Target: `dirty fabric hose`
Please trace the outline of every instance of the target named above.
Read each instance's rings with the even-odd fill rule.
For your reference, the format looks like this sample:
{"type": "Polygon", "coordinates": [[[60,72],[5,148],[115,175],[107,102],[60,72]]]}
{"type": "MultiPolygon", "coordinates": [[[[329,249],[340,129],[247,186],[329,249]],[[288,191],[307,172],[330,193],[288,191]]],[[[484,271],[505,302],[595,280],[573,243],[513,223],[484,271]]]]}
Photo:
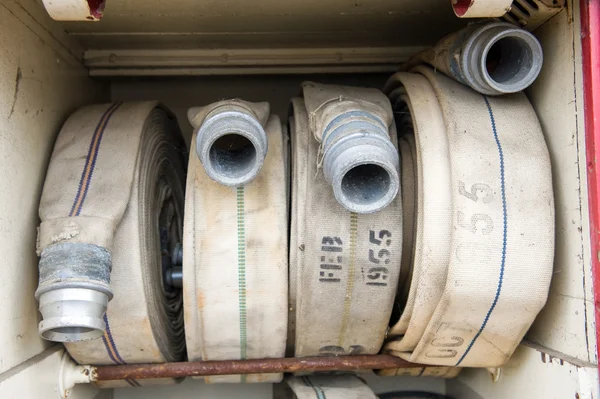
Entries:
{"type": "MultiPolygon", "coordinates": [[[[399,311],[407,306],[407,302],[411,285],[413,264],[413,238],[417,219],[416,210],[418,186],[417,175],[417,156],[415,144],[414,131],[409,111],[403,102],[396,100],[395,112],[398,124],[399,146],[400,153],[402,178],[403,224],[404,237],[403,244],[401,271],[398,290],[392,320],[397,320],[399,311]]],[[[431,366],[410,368],[375,370],[376,374],[383,376],[402,376],[425,377],[454,378],[460,373],[461,368],[431,366]]],[[[390,327],[389,335],[393,336],[397,333],[400,323],[390,327]]],[[[414,292],[410,299],[414,304],[414,292]]],[[[426,166],[434,166],[433,162],[426,166]]],[[[422,176],[423,168],[419,172],[422,176]]]]}
{"type": "MultiPolygon", "coordinates": [[[[207,360],[229,360],[284,357],[287,331],[287,294],[288,214],[287,195],[289,180],[287,173],[287,137],[283,136],[279,117],[270,116],[265,129],[269,143],[264,165],[255,179],[245,186],[230,187],[219,184],[210,179],[195,153],[190,154],[186,198],[183,276],[185,325],[188,357],[190,361],[207,360]]],[[[279,382],[282,378],[282,374],[256,374],[248,375],[206,377],[205,381],[210,383],[235,382],[279,382]]],[[[196,135],[191,142],[194,149],[196,135]]]]}
{"type": "MultiPolygon", "coordinates": [[[[166,109],[153,102],[132,102],[89,106],[78,110],[67,120],[58,136],[45,185],[40,211],[42,222],[39,239],[41,248],[56,242],[81,242],[105,246],[112,254],[111,286],[114,296],[104,317],[106,328],[104,336],[96,340],[64,344],[71,355],[78,363],[104,365],[182,361],[184,354],[183,317],[180,292],[170,290],[163,285],[163,252],[168,252],[181,240],[183,215],[185,146],[174,118],[166,109]],[[86,172],[86,165],[90,167],[85,184],[85,194],[78,217],[58,217],[68,215],[78,191],[81,174],[86,172]],[[93,163],[85,161],[92,153],[93,163]]],[[[137,386],[159,382],[129,380],[101,383],[105,387],[137,386]]]]}
{"type": "Polygon", "coordinates": [[[426,366],[428,367],[420,367],[397,369],[387,369],[377,370],[375,374],[382,376],[399,376],[422,377],[432,377],[449,379],[456,378],[463,369],[459,367],[456,367],[426,366]]]}
{"type": "MultiPolygon", "coordinates": [[[[363,215],[348,211],[337,202],[323,175],[318,169],[319,143],[314,139],[308,126],[308,116],[303,98],[293,99],[293,116],[290,121],[290,132],[292,144],[292,221],[290,249],[290,311],[289,343],[295,342],[295,356],[366,354],[377,354],[385,336],[395,296],[400,268],[402,244],[402,224],[401,201],[398,196],[387,208],[375,213],[363,215]]],[[[396,134],[393,127],[391,136],[394,142],[396,134]]]]}
{"type": "Polygon", "coordinates": [[[355,375],[315,375],[311,376],[291,377],[285,380],[297,398],[298,399],[376,399],[377,397],[371,389],[365,382],[355,375]]]}
{"type": "Polygon", "coordinates": [[[500,98],[484,96],[426,67],[419,67],[412,73],[397,73],[388,82],[386,90],[402,117],[411,119],[412,130],[399,132],[410,138],[414,129],[417,177],[416,227],[413,239],[412,279],[408,297],[402,313],[390,330],[386,351],[416,363],[458,367],[498,367],[506,363],[546,302],[552,270],[554,243],[554,207],[549,155],[537,116],[524,94],[512,94],[500,98]]]}

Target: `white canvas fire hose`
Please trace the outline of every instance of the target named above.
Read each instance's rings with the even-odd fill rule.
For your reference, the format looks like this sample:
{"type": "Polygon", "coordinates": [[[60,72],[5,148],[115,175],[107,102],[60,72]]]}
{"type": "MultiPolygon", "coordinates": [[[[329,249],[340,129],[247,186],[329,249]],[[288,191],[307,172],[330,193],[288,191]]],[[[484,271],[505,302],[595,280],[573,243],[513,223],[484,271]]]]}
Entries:
{"type": "Polygon", "coordinates": [[[378,370],[375,374],[382,376],[399,376],[422,377],[432,377],[449,379],[456,378],[462,370],[462,368],[456,367],[426,366],[428,367],[422,367],[398,369],[388,369],[378,370]]]}
{"type": "Polygon", "coordinates": [[[285,379],[288,385],[292,390],[296,399],[377,399],[376,395],[364,381],[355,375],[314,375],[312,376],[304,376],[292,377],[285,379]]]}
{"type": "MultiPolygon", "coordinates": [[[[102,365],[137,363],[157,363],[183,360],[184,343],[181,292],[163,282],[170,256],[182,239],[185,146],[174,118],[166,109],[154,102],[133,102],[89,106],[78,110],[66,121],[57,139],[45,183],[40,208],[41,224],[39,233],[40,269],[40,286],[38,293],[43,320],[39,325],[43,338],[64,341],[71,356],[79,363],[102,365]],[[96,278],[99,265],[95,263],[97,253],[106,253],[110,275],[110,287],[114,296],[105,314],[106,302],[92,302],[97,296],[96,286],[105,289],[96,278]]],[[[101,384],[108,387],[133,386],[174,380],[150,381],[125,380],[101,384]]]]}
{"type": "MultiPolygon", "coordinates": [[[[401,162],[401,182],[402,198],[403,220],[403,237],[413,237],[416,224],[416,215],[415,211],[416,207],[417,180],[416,159],[416,154],[412,154],[414,147],[414,137],[409,134],[399,137],[398,143],[401,162]]],[[[403,308],[407,300],[412,278],[413,239],[403,239],[401,268],[396,299],[395,310],[403,308]]],[[[403,131],[412,130],[412,126],[398,126],[398,131],[403,131]]]]}
{"type": "MultiPolygon", "coordinates": [[[[206,360],[228,360],[284,357],[287,331],[288,258],[288,195],[287,138],[283,136],[280,120],[277,116],[269,116],[268,104],[244,103],[248,114],[263,127],[268,139],[268,150],[261,169],[251,182],[242,186],[232,187],[221,184],[211,178],[195,152],[190,154],[186,197],[183,272],[185,327],[189,361],[206,360]]],[[[279,382],[282,378],[282,374],[258,374],[254,375],[206,377],[205,381],[211,383],[234,382],[279,382]]],[[[212,111],[205,108],[192,108],[189,113],[190,120],[199,132],[192,139],[192,149],[198,143],[203,124],[212,111]]],[[[247,135],[240,130],[224,131],[223,136],[230,140],[222,150],[244,154],[232,132],[247,135]]],[[[213,109],[230,105],[221,103],[208,108],[213,109]]],[[[235,154],[224,154],[226,158],[236,160],[235,154]]],[[[244,162],[246,172],[252,162],[244,162]]],[[[254,123],[246,125],[255,131],[254,123]]],[[[241,144],[250,145],[246,140],[241,144]]]]}
{"type": "MultiPolygon", "coordinates": [[[[290,342],[295,342],[295,356],[366,354],[376,354],[383,343],[397,287],[402,247],[402,228],[401,199],[397,196],[389,206],[375,213],[364,215],[349,211],[338,203],[325,176],[319,167],[320,145],[309,125],[309,114],[307,107],[315,111],[324,109],[305,91],[305,98],[293,99],[293,117],[290,121],[290,133],[292,141],[292,222],[290,250],[290,342]]],[[[378,111],[391,119],[391,108],[388,101],[378,100],[382,106],[378,111]]],[[[392,123],[390,136],[395,143],[395,129],[392,123]]],[[[337,88],[324,86],[325,91],[337,88]]],[[[355,95],[362,95],[359,88],[355,95]]],[[[346,88],[348,94],[352,88],[346,88]]],[[[369,173],[364,174],[369,179],[369,173]]]]}
{"type": "MultiPolygon", "coordinates": [[[[404,320],[412,314],[408,309],[412,309],[415,300],[414,291],[410,298],[411,302],[407,305],[412,278],[414,235],[417,219],[416,209],[418,199],[416,195],[418,191],[417,162],[417,154],[414,135],[414,130],[410,116],[410,112],[403,103],[396,101],[394,111],[398,124],[399,146],[401,161],[401,179],[403,210],[403,227],[404,235],[401,272],[397,297],[394,311],[391,319],[397,321],[400,315],[394,315],[404,308],[404,320]]],[[[376,374],[383,376],[402,376],[425,377],[454,378],[460,373],[461,368],[431,366],[427,367],[376,370],[376,374]]],[[[388,335],[394,337],[404,333],[403,324],[399,322],[389,328],[388,335]]],[[[436,160],[432,159],[425,167],[434,167],[433,171],[427,173],[436,173],[436,160]]],[[[420,176],[423,176],[423,169],[420,169],[420,176]]]]}
{"type": "Polygon", "coordinates": [[[426,67],[419,67],[411,73],[396,73],[385,87],[397,109],[408,108],[414,129],[418,181],[417,224],[414,239],[413,271],[409,297],[401,317],[390,330],[391,341],[386,346],[387,351],[416,363],[455,367],[500,367],[508,360],[546,302],[552,270],[554,246],[554,209],[550,160],[539,122],[531,105],[523,93],[497,97],[486,97],[426,67]]]}

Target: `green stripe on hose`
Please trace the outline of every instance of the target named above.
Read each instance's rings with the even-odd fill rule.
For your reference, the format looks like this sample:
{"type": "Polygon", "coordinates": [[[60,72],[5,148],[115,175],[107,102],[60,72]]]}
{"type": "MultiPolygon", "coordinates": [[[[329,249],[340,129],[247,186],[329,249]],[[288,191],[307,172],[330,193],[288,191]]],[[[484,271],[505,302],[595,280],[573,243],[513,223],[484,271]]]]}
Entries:
{"type": "MultiPolygon", "coordinates": [[[[237,187],[237,222],[238,244],[238,284],[240,332],[240,359],[247,359],[247,319],[246,296],[246,254],[245,223],[244,216],[245,212],[244,199],[244,185],[237,187]]],[[[241,382],[246,383],[246,375],[241,375],[241,382]]]]}

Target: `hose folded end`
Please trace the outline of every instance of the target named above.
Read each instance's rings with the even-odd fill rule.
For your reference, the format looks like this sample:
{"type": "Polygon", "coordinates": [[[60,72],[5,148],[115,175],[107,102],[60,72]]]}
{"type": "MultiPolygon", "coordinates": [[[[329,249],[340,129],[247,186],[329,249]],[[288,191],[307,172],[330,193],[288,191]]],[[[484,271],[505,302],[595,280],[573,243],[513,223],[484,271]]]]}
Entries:
{"type": "Polygon", "coordinates": [[[363,121],[356,123],[349,123],[331,133],[329,137],[324,140],[324,173],[327,180],[331,182],[336,200],[349,211],[363,214],[374,213],[388,206],[395,198],[399,189],[399,153],[390,140],[387,130],[377,124],[364,125],[363,121]]]}
{"type": "Polygon", "coordinates": [[[206,172],[211,179],[225,186],[243,186],[256,178],[262,168],[267,151],[268,144],[265,130],[255,116],[240,110],[230,110],[215,113],[207,118],[201,126],[197,134],[196,147],[197,154],[204,167],[206,172]]]}
{"type": "Polygon", "coordinates": [[[43,317],[38,327],[39,335],[44,339],[57,342],[71,342],[91,340],[101,337],[104,333],[106,328],[103,318],[112,295],[109,285],[110,281],[111,257],[109,252],[104,248],[95,245],[83,243],[60,243],[48,247],[42,252],[39,265],[40,277],[40,283],[35,295],[39,302],[39,310],[43,317]]]}

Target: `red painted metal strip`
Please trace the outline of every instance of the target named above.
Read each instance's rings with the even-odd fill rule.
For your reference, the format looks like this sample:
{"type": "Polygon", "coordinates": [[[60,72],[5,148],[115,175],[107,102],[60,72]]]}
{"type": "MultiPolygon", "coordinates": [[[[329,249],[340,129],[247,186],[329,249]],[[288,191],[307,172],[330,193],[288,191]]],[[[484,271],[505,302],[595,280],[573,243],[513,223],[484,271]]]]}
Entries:
{"type": "MultiPolygon", "coordinates": [[[[600,157],[600,0],[580,0],[581,12],[581,26],[585,112],[585,132],[587,165],[589,210],[590,216],[591,242],[595,310],[596,318],[596,325],[600,327],[600,172],[598,168],[598,161],[600,157]]],[[[596,328],[597,343],[600,348],[600,329],[596,328]]]]}

